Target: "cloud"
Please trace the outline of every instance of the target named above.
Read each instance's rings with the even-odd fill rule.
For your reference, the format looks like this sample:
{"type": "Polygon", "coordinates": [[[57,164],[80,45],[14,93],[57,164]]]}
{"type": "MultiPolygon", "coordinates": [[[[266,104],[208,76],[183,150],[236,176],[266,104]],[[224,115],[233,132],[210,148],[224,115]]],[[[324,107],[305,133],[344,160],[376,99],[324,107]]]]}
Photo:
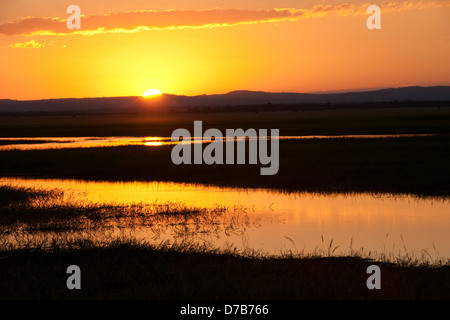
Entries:
{"type": "Polygon", "coordinates": [[[29,49],[31,49],[43,48],[49,45],[46,43],[41,43],[35,42],[33,39],[27,42],[20,42],[13,45],[8,45],[12,48],[29,49]]]}
{"type": "MultiPolygon", "coordinates": [[[[81,18],[81,30],[69,30],[66,25],[66,19],[56,18],[43,18],[29,17],[15,22],[11,22],[0,25],[0,34],[9,35],[26,35],[30,36],[41,35],[67,35],[71,34],[92,35],[104,33],[132,33],[151,30],[197,28],[210,28],[250,24],[290,21],[295,21],[301,18],[309,18],[322,17],[330,15],[349,16],[367,15],[366,10],[369,4],[357,6],[350,4],[341,4],[339,5],[317,5],[309,9],[297,9],[287,8],[264,10],[217,9],[198,11],[182,11],[178,10],[156,11],[139,11],[116,13],[110,13],[102,15],[94,15],[81,18]]],[[[380,4],[382,12],[397,11],[430,7],[450,7],[450,3],[446,1],[442,2],[436,1],[406,1],[393,3],[380,4]]]]}
{"type": "Polygon", "coordinates": [[[19,21],[7,23],[0,25],[0,33],[6,35],[52,35],[81,34],[90,35],[99,33],[116,32],[135,32],[144,30],[163,29],[202,28],[209,27],[228,26],[240,24],[257,23],[294,19],[300,16],[303,12],[289,9],[255,10],[243,10],[235,9],[227,10],[213,9],[215,10],[195,11],[179,11],[175,10],[163,11],[144,11],[126,12],[114,14],[96,15],[81,18],[81,30],[69,30],[66,25],[66,19],[52,18],[26,18],[19,21]]]}

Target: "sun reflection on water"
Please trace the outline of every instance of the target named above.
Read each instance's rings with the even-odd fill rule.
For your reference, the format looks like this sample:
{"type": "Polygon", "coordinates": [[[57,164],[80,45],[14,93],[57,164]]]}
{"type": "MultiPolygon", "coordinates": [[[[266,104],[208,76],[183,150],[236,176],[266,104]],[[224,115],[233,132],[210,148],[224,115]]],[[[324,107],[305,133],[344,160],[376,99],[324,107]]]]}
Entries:
{"type": "MultiPolygon", "coordinates": [[[[242,249],[247,247],[275,254],[283,250],[304,250],[309,253],[324,245],[322,239],[329,243],[331,238],[336,246],[344,253],[362,248],[366,251],[379,252],[388,251],[397,252],[406,246],[409,253],[414,252],[419,254],[426,250],[432,254],[438,250],[441,256],[450,258],[450,200],[446,198],[421,199],[413,196],[382,194],[376,195],[363,193],[351,194],[285,193],[270,189],[244,189],[169,182],[90,182],[78,180],[0,178],[0,184],[48,189],[59,189],[83,194],[83,200],[95,203],[131,204],[136,203],[180,203],[188,207],[211,208],[218,206],[230,207],[237,206],[244,208],[245,214],[253,221],[258,221],[259,227],[248,226],[245,231],[245,243],[242,235],[224,235],[210,239],[218,247],[231,243],[242,249]]],[[[149,236],[148,232],[142,230],[133,234],[144,238],[149,236]]],[[[170,234],[162,236],[170,240],[170,234]]],[[[152,143],[161,141],[146,141],[152,143]]]]}

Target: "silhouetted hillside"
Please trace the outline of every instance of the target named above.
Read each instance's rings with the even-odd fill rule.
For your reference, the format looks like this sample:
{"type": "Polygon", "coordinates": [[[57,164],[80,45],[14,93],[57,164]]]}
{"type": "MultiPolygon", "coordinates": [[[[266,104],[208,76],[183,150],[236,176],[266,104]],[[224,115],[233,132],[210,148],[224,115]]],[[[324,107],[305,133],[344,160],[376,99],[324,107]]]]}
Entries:
{"type": "Polygon", "coordinates": [[[233,91],[226,94],[187,96],[164,94],[158,97],[147,99],[140,97],[83,98],[79,99],[55,99],[30,101],[0,100],[0,113],[17,113],[30,112],[34,113],[45,112],[68,112],[72,111],[85,112],[137,112],[154,108],[181,108],[186,109],[196,107],[231,107],[244,106],[271,105],[274,110],[276,105],[285,106],[312,104],[331,104],[335,105],[354,104],[362,104],[408,102],[414,103],[421,102],[427,102],[450,101],[450,86],[437,86],[433,87],[409,87],[384,89],[372,91],[356,92],[334,93],[275,93],[255,91],[233,91]]]}
{"type": "Polygon", "coordinates": [[[353,103],[376,102],[407,101],[450,101],[450,87],[446,86],[439,86],[437,87],[416,87],[394,88],[371,91],[358,92],[336,93],[329,94],[323,93],[316,94],[306,93],[274,93],[255,91],[234,91],[221,95],[206,95],[189,97],[183,96],[167,96],[168,100],[175,105],[207,106],[242,105],[283,104],[322,103],[353,103]]]}

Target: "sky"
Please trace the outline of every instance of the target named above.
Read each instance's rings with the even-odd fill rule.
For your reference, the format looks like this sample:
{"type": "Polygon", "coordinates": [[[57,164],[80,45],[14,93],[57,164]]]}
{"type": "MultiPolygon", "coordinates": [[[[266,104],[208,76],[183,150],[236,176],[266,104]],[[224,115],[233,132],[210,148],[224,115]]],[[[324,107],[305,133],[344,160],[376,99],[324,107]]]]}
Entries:
{"type": "Polygon", "coordinates": [[[149,89],[157,89],[165,93],[184,95],[218,94],[236,90],[251,90],[277,92],[313,92],[411,86],[450,85],[450,0],[362,1],[242,0],[127,0],[0,0],[0,99],[15,99],[19,100],[119,96],[139,96],[149,89]],[[77,5],[81,12],[80,29],[68,29],[66,21],[71,14],[66,11],[70,5],[77,5]],[[372,15],[366,11],[370,5],[380,6],[381,29],[368,29],[366,21],[372,15]]]}

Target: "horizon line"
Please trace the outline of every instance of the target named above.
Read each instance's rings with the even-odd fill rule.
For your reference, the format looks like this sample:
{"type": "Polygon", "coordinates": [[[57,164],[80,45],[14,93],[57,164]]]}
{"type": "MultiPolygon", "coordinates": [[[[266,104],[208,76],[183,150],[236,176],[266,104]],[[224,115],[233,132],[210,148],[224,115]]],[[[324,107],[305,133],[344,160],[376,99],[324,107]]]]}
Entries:
{"type": "MultiPolygon", "coordinates": [[[[275,92],[271,91],[251,90],[244,89],[234,90],[223,93],[200,94],[192,95],[176,94],[172,93],[162,92],[162,95],[170,96],[187,97],[193,97],[212,96],[225,95],[236,92],[249,92],[258,93],[281,94],[309,94],[313,95],[326,94],[334,94],[357,93],[378,91],[382,90],[391,89],[414,88],[446,87],[450,87],[450,85],[407,85],[403,86],[381,87],[362,88],[329,90],[319,91],[302,92],[286,91],[275,92]]],[[[102,96],[80,97],[71,97],[51,98],[29,99],[23,99],[0,98],[0,101],[15,101],[20,102],[35,101],[58,100],[67,100],[90,99],[97,99],[120,98],[141,98],[146,99],[141,95],[132,95],[128,96],[102,96]]]]}

